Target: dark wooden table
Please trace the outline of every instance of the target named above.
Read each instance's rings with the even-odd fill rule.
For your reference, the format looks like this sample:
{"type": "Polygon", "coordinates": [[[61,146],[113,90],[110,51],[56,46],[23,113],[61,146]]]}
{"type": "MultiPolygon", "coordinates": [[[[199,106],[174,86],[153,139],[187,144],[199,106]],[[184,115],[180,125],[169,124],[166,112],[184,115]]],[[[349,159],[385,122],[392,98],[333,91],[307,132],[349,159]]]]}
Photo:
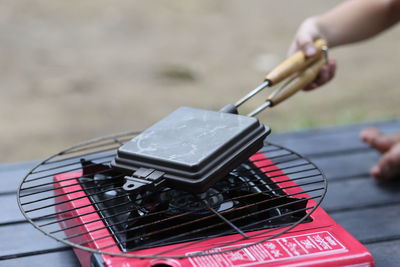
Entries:
{"type": "MultiPolygon", "coordinates": [[[[388,133],[400,131],[400,119],[382,122],[335,127],[298,132],[278,134],[270,136],[269,141],[289,148],[309,158],[324,171],[329,181],[328,192],[323,204],[324,209],[339,223],[370,249],[378,266],[400,266],[400,181],[380,184],[372,180],[368,173],[370,167],[376,162],[379,157],[377,153],[359,141],[358,136],[360,129],[369,126],[376,126],[388,133]]],[[[0,165],[0,201],[1,205],[0,224],[0,266],[73,266],[80,266],[70,248],[47,237],[35,229],[25,221],[18,208],[16,201],[16,188],[24,175],[36,162],[8,164],[0,165]]]]}

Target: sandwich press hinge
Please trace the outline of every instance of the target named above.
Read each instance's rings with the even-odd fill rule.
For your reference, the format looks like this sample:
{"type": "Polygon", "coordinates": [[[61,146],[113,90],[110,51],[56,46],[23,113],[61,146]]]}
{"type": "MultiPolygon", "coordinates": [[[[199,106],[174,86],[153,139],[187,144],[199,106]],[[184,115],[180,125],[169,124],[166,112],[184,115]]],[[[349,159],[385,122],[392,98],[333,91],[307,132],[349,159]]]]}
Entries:
{"type": "Polygon", "coordinates": [[[157,188],[162,185],[165,181],[163,177],[165,173],[154,169],[144,168],[140,168],[134,172],[131,176],[125,176],[124,178],[126,181],[124,185],[123,184],[123,189],[130,192],[135,193],[145,190],[153,190],[157,188]]]}

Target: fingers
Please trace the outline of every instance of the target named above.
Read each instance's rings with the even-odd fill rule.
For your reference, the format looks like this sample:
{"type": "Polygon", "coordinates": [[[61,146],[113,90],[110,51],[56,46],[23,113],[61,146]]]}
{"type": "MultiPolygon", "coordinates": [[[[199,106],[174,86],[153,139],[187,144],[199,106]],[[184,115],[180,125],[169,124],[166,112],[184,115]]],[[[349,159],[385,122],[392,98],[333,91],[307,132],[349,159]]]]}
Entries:
{"type": "Polygon", "coordinates": [[[307,57],[309,57],[314,56],[317,52],[316,48],[314,44],[314,40],[318,39],[317,36],[313,36],[312,34],[299,34],[296,41],[297,43],[297,47],[304,52],[307,57]]]}
{"type": "MultiPolygon", "coordinates": [[[[288,53],[289,56],[296,52],[300,50],[304,52],[307,57],[313,56],[318,52],[314,44],[314,41],[322,37],[323,37],[318,26],[315,18],[309,18],[304,21],[300,26],[290,47],[288,53]]],[[[326,65],[322,67],[320,72],[316,79],[302,90],[309,91],[321,86],[331,80],[335,76],[336,70],[336,61],[331,59],[327,63],[326,65]]]]}
{"type": "Polygon", "coordinates": [[[378,180],[387,180],[399,177],[400,179],[400,134],[386,135],[377,128],[368,128],[360,131],[360,136],[361,140],[365,142],[383,154],[377,164],[371,169],[370,174],[378,180]]]}
{"type": "Polygon", "coordinates": [[[334,76],[336,71],[336,61],[333,59],[329,59],[331,60],[328,60],[327,64],[322,67],[318,76],[315,81],[315,83],[319,86],[320,86],[331,80],[334,76]]]}
{"type": "Polygon", "coordinates": [[[365,129],[360,132],[360,136],[361,140],[368,144],[372,147],[379,151],[380,153],[384,153],[391,149],[391,148],[396,142],[395,138],[394,140],[395,135],[391,136],[390,135],[386,135],[376,128],[369,128],[365,129]]]}
{"type": "Polygon", "coordinates": [[[360,133],[360,139],[364,142],[371,144],[373,139],[374,139],[378,136],[382,135],[383,134],[379,129],[375,128],[365,128],[367,129],[363,129],[360,133]]]}
{"type": "Polygon", "coordinates": [[[314,82],[311,83],[302,89],[305,91],[310,91],[318,87],[318,86],[319,85],[314,82]]]}
{"type": "Polygon", "coordinates": [[[388,180],[396,178],[400,178],[400,143],[396,143],[396,144],[392,146],[390,150],[389,150],[384,154],[383,155],[376,166],[374,166],[371,170],[371,175],[377,179],[378,180],[388,180]]]}
{"type": "Polygon", "coordinates": [[[289,56],[300,50],[304,52],[306,56],[314,56],[317,52],[316,48],[314,44],[314,41],[321,38],[321,34],[318,28],[314,18],[308,18],[301,24],[291,44],[288,52],[288,56],[289,56]]]}
{"type": "Polygon", "coordinates": [[[329,81],[335,76],[336,70],[336,61],[333,59],[329,59],[331,60],[328,60],[327,64],[322,67],[316,79],[310,84],[303,89],[303,90],[308,91],[312,90],[323,85],[329,81]]]}

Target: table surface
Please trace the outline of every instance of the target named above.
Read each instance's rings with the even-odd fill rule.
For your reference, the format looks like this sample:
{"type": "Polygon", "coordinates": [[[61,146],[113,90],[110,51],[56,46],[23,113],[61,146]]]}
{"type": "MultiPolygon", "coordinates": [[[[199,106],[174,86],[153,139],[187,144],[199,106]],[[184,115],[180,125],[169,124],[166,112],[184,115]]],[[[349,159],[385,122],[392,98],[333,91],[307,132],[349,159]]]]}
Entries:
{"type": "MultiPolygon", "coordinates": [[[[361,142],[358,137],[360,130],[365,127],[374,126],[379,128],[388,133],[400,131],[400,119],[381,122],[358,124],[271,135],[267,141],[287,147],[307,157],[323,170],[329,180],[328,192],[322,206],[335,220],[351,233],[369,249],[373,255],[377,266],[399,266],[400,260],[400,205],[400,182],[376,183],[369,175],[369,169],[379,158],[379,154],[361,142]]],[[[28,170],[35,165],[35,162],[23,162],[25,163],[0,164],[0,201],[2,209],[0,216],[0,266],[42,266],[45,262],[55,267],[64,266],[80,266],[70,247],[55,241],[33,228],[21,215],[16,200],[16,189],[20,181],[28,170]]]]}

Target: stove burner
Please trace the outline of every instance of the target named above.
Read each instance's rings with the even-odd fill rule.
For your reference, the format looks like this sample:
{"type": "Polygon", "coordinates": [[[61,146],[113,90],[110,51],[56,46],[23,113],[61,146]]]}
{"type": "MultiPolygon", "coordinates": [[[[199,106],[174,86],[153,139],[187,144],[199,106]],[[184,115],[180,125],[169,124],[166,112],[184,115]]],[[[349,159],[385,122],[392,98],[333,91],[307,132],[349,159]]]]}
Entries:
{"type": "Polygon", "coordinates": [[[233,207],[232,201],[224,201],[224,196],[218,190],[214,188],[210,188],[205,192],[198,195],[188,193],[175,190],[170,190],[164,193],[161,198],[165,201],[169,200],[169,204],[167,214],[170,215],[174,215],[186,212],[190,212],[194,215],[203,215],[208,214],[211,212],[205,208],[209,206],[218,211],[222,211],[227,209],[233,207]]]}
{"type": "MultiPolygon", "coordinates": [[[[262,229],[286,226],[297,221],[306,214],[305,209],[308,201],[288,196],[276,184],[250,162],[241,165],[227,176],[219,181],[205,192],[200,194],[194,194],[168,188],[164,188],[157,191],[148,191],[137,194],[127,194],[122,188],[124,181],[123,174],[109,168],[108,166],[82,160],[81,162],[85,173],[90,173],[85,166],[90,166],[102,171],[91,176],[86,174],[79,181],[110,231],[111,231],[116,242],[124,252],[202,239],[206,235],[210,237],[237,233],[228,224],[222,223],[221,215],[246,231],[253,231],[262,229]],[[204,225],[216,225],[211,229],[201,231],[204,225]],[[248,222],[259,222],[248,227],[248,222]]],[[[312,221],[310,217],[307,221],[312,221]]]]}

